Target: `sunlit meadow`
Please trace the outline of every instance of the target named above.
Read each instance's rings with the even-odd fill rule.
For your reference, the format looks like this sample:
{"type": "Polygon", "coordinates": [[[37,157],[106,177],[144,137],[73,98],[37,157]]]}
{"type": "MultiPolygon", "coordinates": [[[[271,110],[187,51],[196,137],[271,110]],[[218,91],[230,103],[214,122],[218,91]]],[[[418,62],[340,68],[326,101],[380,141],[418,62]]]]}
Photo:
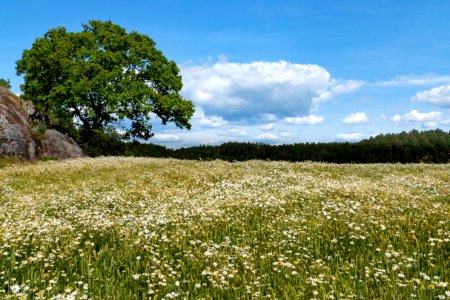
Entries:
{"type": "Polygon", "coordinates": [[[0,168],[0,298],[23,299],[259,299],[450,299],[450,165],[347,165],[251,161],[240,163],[188,161],[139,158],[88,158],[79,160],[51,161],[28,164],[12,164],[0,168]]]}

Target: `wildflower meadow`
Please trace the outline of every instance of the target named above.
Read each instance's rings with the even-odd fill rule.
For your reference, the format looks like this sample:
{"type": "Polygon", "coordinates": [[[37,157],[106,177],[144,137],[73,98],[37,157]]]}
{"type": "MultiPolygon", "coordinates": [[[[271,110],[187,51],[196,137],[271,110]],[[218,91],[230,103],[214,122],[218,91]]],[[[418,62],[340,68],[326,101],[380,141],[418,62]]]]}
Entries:
{"type": "Polygon", "coordinates": [[[450,165],[411,164],[403,165],[374,164],[370,165],[251,161],[230,163],[221,161],[184,161],[168,159],[106,157],[73,160],[12,164],[0,168],[0,299],[414,299],[450,299],[450,165]]]}

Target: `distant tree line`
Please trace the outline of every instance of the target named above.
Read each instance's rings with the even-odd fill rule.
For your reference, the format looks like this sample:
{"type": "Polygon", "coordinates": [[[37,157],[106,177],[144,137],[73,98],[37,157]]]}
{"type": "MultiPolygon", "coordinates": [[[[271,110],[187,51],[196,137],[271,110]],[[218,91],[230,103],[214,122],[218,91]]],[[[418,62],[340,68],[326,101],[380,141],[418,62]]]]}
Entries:
{"type": "Polygon", "coordinates": [[[242,161],[254,159],[263,160],[306,161],[341,163],[447,163],[450,158],[450,133],[437,129],[420,132],[416,130],[394,134],[381,134],[375,137],[352,143],[348,142],[318,143],[303,143],[280,145],[271,145],[256,143],[250,143],[230,142],[215,146],[204,145],[193,147],[174,149],[167,148],[159,145],[134,142],[124,142],[115,137],[98,132],[88,143],[82,145],[87,153],[92,156],[105,155],[115,155],[157,157],[170,157],[179,159],[210,160],[220,159],[230,161],[242,161]]]}

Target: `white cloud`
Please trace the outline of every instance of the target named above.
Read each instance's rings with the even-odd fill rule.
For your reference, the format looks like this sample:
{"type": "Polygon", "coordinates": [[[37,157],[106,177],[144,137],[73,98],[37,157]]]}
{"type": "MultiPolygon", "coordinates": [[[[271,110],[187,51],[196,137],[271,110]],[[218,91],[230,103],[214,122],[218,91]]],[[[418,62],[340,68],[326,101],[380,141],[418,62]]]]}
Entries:
{"type": "Polygon", "coordinates": [[[215,115],[207,117],[201,107],[196,107],[196,110],[192,119],[192,123],[195,125],[199,125],[202,127],[213,127],[213,128],[226,126],[227,122],[227,121],[223,119],[223,118],[219,116],[215,116],[215,115]]]}
{"type": "Polygon", "coordinates": [[[274,142],[279,141],[280,138],[275,134],[271,133],[264,133],[262,134],[257,135],[253,138],[256,140],[266,141],[270,141],[274,142]]]}
{"type": "Polygon", "coordinates": [[[240,137],[248,135],[246,134],[248,133],[244,130],[240,129],[233,128],[235,129],[231,129],[224,131],[220,132],[218,135],[222,136],[235,137],[240,137]]]}
{"type": "Polygon", "coordinates": [[[436,122],[431,121],[429,122],[424,123],[424,126],[430,128],[436,128],[438,127],[438,123],[436,122]]]}
{"type": "Polygon", "coordinates": [[[446,83],[450,82],[450,76],[446,75],[442,76],[431,73],[430,74],[418,75],[413,74],[405,75],[401,75],[397,76],[390,80],[386,81],[382,81],[374,84],[380,86],[394,86],[417,85],[426,85],[440,83],[446,83]]]}
{"type": "Polygon", "coordinates": [[[216,140],[204,140],[199,144],[202,145],[217,145],[221,143],[220,141],[216,140]]]}
{"type": "Polygon", "coordinates": [[[424,102],[444,107],[450,107],[450,84],[446,85],[444,85],[420,92],[419,92],[410,100],[414,101],[417,101],[424,102]]]}
{"type": "Polygon", "coordinates": [[[361,86],[365,84],[365,82],[363,81],[355,80],[351,80],[339,82],[335,80],[334,79],[331,86],[331,90],[333,94],[348,94],[359,89],[361,86]]]}
{"type": "Polygon", "coordinates": [[[369,119],[365,112],[359,112],[355,113],[352,113],[344,118],[343,121],[346,124],[355,124],[368,123],[369,121],[369,119]]]}
{"type": "Polygon", "coordinates": [[[180,142],[181,140],[180,136],[172,134],[155,134],[153,138],[151,139],[157,142],[164,143],[171,143],[180,142]]]}
{"type": "Polygon", "coordinates": [[[392,121],[397,122],[398,122],[402,121],[402,117],[399,115],[397,114],[392,117],[392,121]]]}
{"type": "MultiPolygon", "coordinates": [[[[211,144],[218,144],[223,143],[227,139],[223,140],[218,133],[221,131],[216,128],[206,128],[197,130],[196,129],[181,131],[176,134],[180,137],[180,141],[164,142],[160,142],[155,140],[156,143],[164,144],[164,145],[176,148],[181,147],[185,147],[202,145],[211,144]]],[[[174,135],[172,130],[168,135],[174,135]]]]}
{"type": "Polygon", "coordinates": [[[360,81],[338,81],[332,78],[327,70],[317,65],[294,64],[285,61],[273,62],[232,63],[222,60],[216,63],[197,66],[186,66],[181,68],[184,85],[182,92],[183,96],[192,100],[197,106],[201,106],[207,114],[216,115],[230,121],[254,120],[269,116],[273,118],[283,117],[289,114],[300,115],[308,114],[311,109],[316,109],[321,103],[330,99],[337,94],[351,93],[364,84],[360,81]]]}
{"type": "Polygon", "coordinates": [[[341,94],[348,94],[353,92],[359,89],[365,82],[356,80],[351,80],[339,82],[332,78],[328,89],[320,93],[320,95],[314,98],[313,97],[313,102],[311,108],[314,111],[318,109],[320,104],[327,101],[331,99],[335,96],[341,94]]]}
{"type": "Polygon", "coordinates": [[[336,135],[336,138],[343,140],[349,141],[353,141],[360,140],[366,137],[366,135],[362,133],[341,133],[336,135]]]}
{"type": "Polygon", "coordinates": [[[397,114],[392,117],[392,121],[397,122],[412,122],[417,123],[432,122],[436,122],[440,121],[440,117],[442,113],[438,111],[431,111],[427,113],[421,113],[416,110],[411,110],[411,111],[401,116],[401,115],[397,114]]]}
{"type": "Polygon", "coordinates": [[[116,128],[115,131],[117,133],[120,135],[124,135],[127,131],[123,129],[116,128]]]}
{"type": "Polygon", "coordinates": [[[275,125],[275,123],[270,123],[268,124],[264,124],[259,126],[259,129],[264,131],[268,131],[273,129],[275,125]]]}
{"type": "Polygon", "coordinates": [[[299,117],[286,117],[285,116],[284,121],[289,124],[302,125],[314,125],[322,123],[324,121],[324,117],[320,116],[312,115],[307,115],[309,116],[299,117]]]}

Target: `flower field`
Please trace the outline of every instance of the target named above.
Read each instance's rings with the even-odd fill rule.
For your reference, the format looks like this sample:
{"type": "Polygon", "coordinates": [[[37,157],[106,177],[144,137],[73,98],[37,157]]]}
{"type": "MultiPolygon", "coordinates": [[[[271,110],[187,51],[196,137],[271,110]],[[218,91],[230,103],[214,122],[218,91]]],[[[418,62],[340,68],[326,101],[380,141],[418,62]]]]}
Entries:
{"type": "Polygon", "coordinates": [[[347,165],[253,161],[237,163],[138,158],[87,158],[82,160],[51,161],[28,164],[15,164],[0,168],[0,299],[289,299],[450,299],[450,165],[347,165]]]}

